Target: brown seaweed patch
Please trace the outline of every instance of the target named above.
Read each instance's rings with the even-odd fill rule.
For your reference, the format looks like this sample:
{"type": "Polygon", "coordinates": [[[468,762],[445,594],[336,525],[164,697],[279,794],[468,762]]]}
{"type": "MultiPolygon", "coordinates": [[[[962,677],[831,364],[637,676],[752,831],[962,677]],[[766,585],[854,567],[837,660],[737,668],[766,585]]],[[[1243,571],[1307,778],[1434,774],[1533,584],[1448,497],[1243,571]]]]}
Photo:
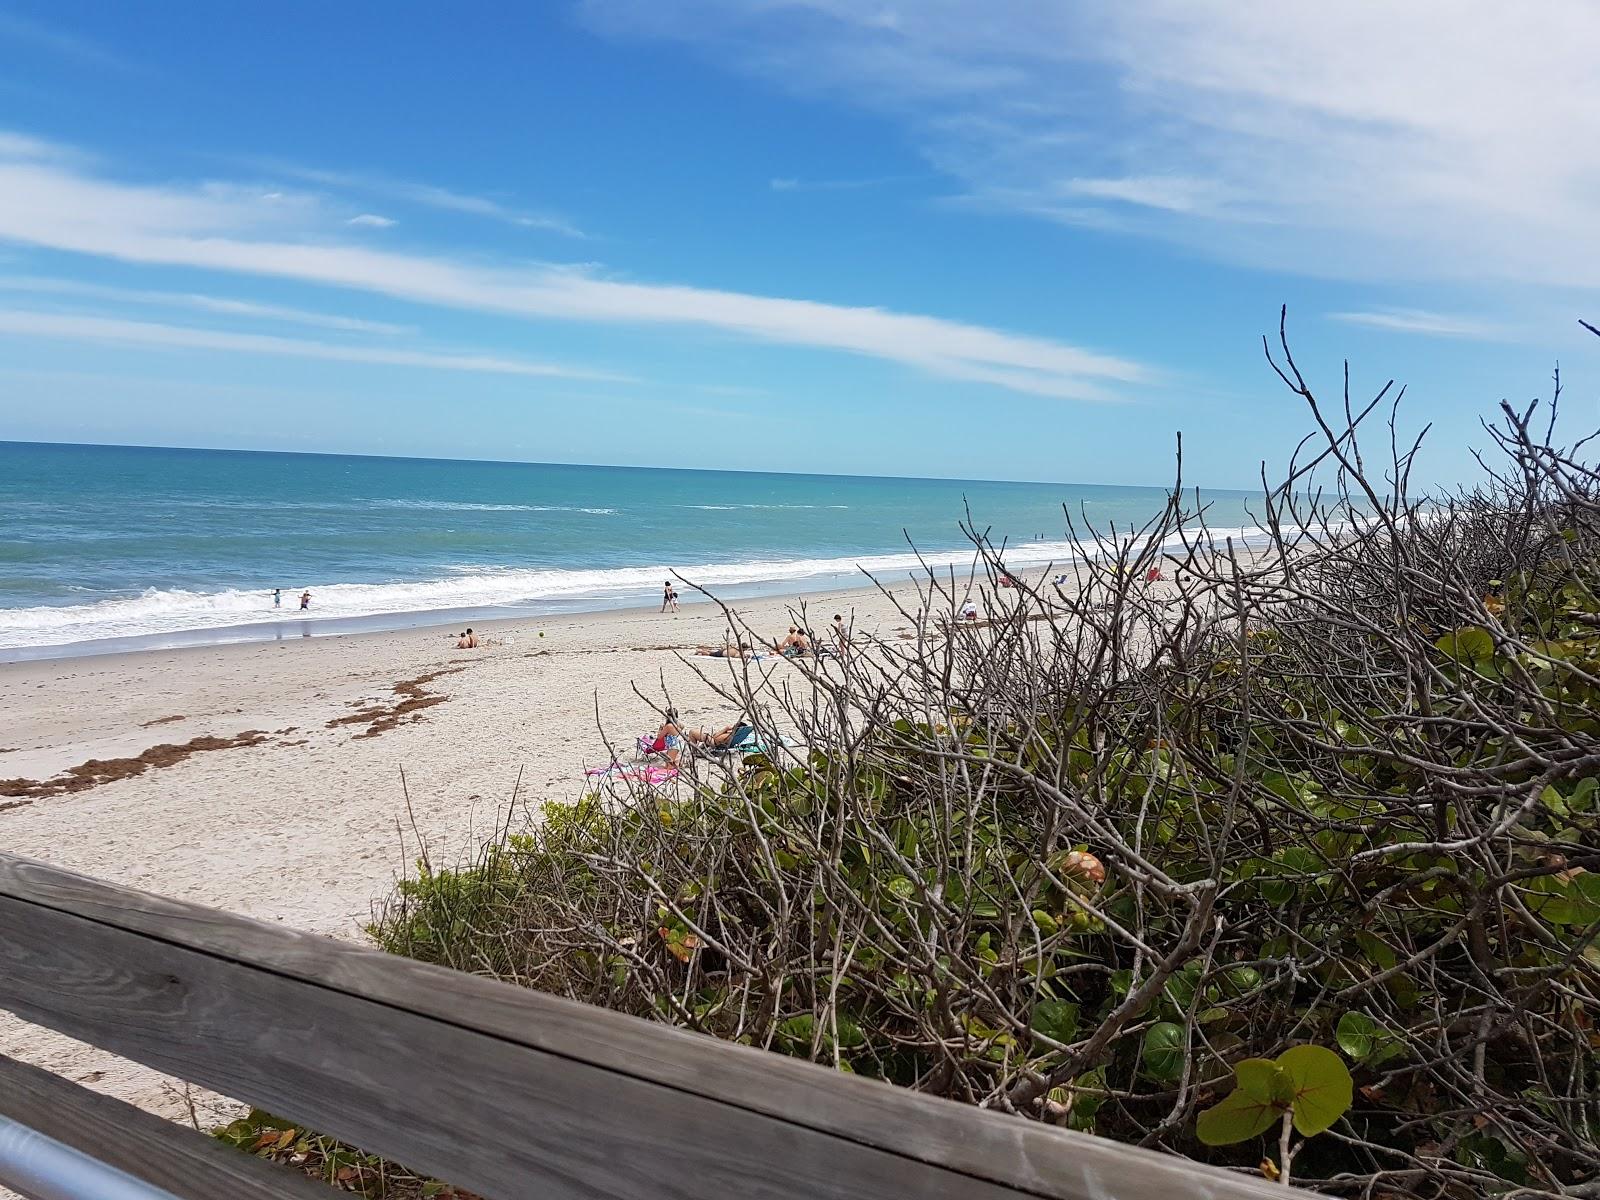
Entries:
{"type": "Polygon", "coordinates": [[[187,719],[186,715],[179,714],[175,714],[154,719],[140,724],[139,728],[147,728],[170,723],[182,721],[187,719]]]}
{"type": "Polygon", "coordinates": [[[0,796],[38,798],[82,791],[107,783],[140,775],[150,769],[172,766],[196,753],[258,745],[269,736],[260,730],[251,730],[228,737],[200,736],[182,744],[158,744],[133,757],[105,760],[93,759],[69,768],[51,779],[41,781],[17,778],[0,780],[0,796]]]}
{"type": "Polygon", "coordinates": [[[391,690],[398,700],[390,704],[375,704],[364,706],[349,714],[329,720],[326,727],[333,728],[345,725],[366,724],[369,728],[353,736],[359,738],[376,737],[397,727],[404,718],[416,719],[421,710],[443,703],[448,699],[448,695],[425,691],[425,685],[441,677],[465,670],[464,665],[439,669],[412,679],[397,682],[391,690]]]}

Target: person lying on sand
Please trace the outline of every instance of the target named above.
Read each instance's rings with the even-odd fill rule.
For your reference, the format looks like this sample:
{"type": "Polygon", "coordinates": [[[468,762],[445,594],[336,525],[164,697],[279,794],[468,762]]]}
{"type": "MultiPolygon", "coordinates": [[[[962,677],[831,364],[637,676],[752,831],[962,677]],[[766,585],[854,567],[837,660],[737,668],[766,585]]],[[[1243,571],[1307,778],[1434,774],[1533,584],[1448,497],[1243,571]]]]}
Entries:
{"type": "Polygon", "coordinates": [[[740,644],[736,645],[729,643],[722,646],[699,645],[694,652],[698,656],[705,656],[721,658],[739,658],[748,659],[754,656],[753,648],[748,644],[740,644]]]}
{"type": "Polygon", "coordinates": [[[686,731],[684,735],[690,743],[698,747],[714,749],[725,749],[737,746],[751,739],[755,732],[753,727],[741,717],[735,723],[717,731],[694,730],[686,731]]]}

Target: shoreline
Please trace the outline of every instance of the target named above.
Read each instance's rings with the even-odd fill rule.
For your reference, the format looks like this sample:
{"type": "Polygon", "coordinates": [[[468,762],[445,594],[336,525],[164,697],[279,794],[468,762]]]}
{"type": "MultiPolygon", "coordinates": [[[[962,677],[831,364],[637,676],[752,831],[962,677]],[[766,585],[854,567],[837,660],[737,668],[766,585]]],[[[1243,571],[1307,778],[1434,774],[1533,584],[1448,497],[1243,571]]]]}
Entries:
{"type": "MultiPolygon", "coordinates": [[[[0,665],[239,645],[294,642],[471,625],[475,627],[616,613],[659,614],[659,592],[647,600],[636,592],[628,595],[598,595],[545,599],[524,603],[467,605],[348,614],[324,615],[314,609],[306,616],[287,606],[279,613],[251,621],[34,645],[0,646],[0,665]]],[[[927,581],[930,569],[942,579],[975,585],[984,575],[976,548],[957,566],[955,552],[942,552],[931,559],[928,568],[899,563],[873,571],[859,565],[845,572],[826,572],[808,576],[699,584],[666,568],[678,589],[682,609],[717,603],[747,602],[861,591],[877,595],[879,586],[895,588],[927,581]]],[[[1043,544],[1023,542],[1004,549],[1020,572],[1045,578],[1094,556],[1078,545],[1079,553],[1038,557],[1043,544]]],[[[1216,543],[1231,542],[1252,555],[1267,537],[1261,530],[1228,533],[1216,543]]]]}
{"type": "MultiPolygon", "coordinates": [[[[162,652],[185,652],[225,647],[297,643],[407,632],[457,630],[468,625],[481,632],[528,624],[617,615],[630,618],[671,617],[659,611],[659,601],[638,604],[636,597],[591,597],[521,606],[508,605],[432,609],[347,616],[302,616],[285,608],[283,616],[256,622],[36,646],[0,647],[0,668],[31,663],[53,663],[65,660],[112,658],[162,652]]],[[[857,594],[880,596],[879,588],[859,573],[845,576],[820,576],[805,580],[758,581],[720,586],[710,595],[693,589],[693,585],[678,579],[680,612],[705,608],[716,612],[718,601],[724,604],[857,594]]],[[[896,580],[882,580],[885,586],[900,587],[917,578],[914,572],[900,571],[896,580]]]]}

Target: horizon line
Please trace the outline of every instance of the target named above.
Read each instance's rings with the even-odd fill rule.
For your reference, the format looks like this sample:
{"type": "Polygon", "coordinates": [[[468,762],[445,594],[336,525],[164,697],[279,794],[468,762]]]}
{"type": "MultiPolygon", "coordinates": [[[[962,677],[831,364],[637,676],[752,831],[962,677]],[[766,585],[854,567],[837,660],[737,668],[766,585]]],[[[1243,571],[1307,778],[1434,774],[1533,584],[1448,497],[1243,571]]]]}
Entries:
{"type": "MultiPolygon", "coordinates": [[[[1171,494],[1171,485],[1143,484],[1111,484],[1088,481],[983,478],[958,476],[880,475],[725,468],[707,468],[605,463],[560,462],[541,460],[426,456],[364,452],[280,450],[218,446],[186,446],[140,443],[48,441],[0,438],[0,446],[144,450],[339,458],[377,459],[402,462],[463,463],[585,469],[663,471],[701,474],[773,475],[800,478],[882,480],[948,483],[1011,484],[1054,487],[1133,488],[1171,494]]],[[[1213,493],[1255,494],[1255,489],[1222,488],[1203,488],[1213,493]]],[[[1197,485],[1185,485],[1184,491],[1193,491],[1197,485]]]]}

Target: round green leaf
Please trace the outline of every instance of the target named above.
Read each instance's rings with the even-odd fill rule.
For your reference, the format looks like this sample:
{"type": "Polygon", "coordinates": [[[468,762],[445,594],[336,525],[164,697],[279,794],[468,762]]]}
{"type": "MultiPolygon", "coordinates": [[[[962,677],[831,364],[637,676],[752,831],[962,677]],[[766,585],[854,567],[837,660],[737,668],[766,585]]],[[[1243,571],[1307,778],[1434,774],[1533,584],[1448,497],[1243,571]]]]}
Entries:
{"type": "Polygon", "coordinates": [[[1143,1043],[1143,1060],[1146,1073],[1153,1079],[1165,1082],[1175,1080],[1181,1075],[1185,1054],[1185,1040],[1183,1028],[1172,1022],[1157,1022],[1148,1029],[1143,1043]]]}
{"type": "Polygon", "coordinates": [[[1336,1028],[1336,1039],[1342,1051],[1351,1059],[1358,1062],[1368,1057],[1374,1048],[1378,1024],[1363,1013],[1351,1011],[1342,1016],[1336,1028]]]}
{"type": "Polygon", "coordinates": [[[1322,1046],[1302,1045],[1290,1048],[1278,1057],[1277,1062],[1294,1087],[1293,1110],[1293,1125],[1303,1136],[1311,1136],[1327,1129],[1350,1109],[1353,1098],[1353,1082],[1349,1072],[1336,1053],[1322,1046]]]}
{"type": "Polygon", "coordinates": [[[1485,665],[1493,660],[1495,647],[1492,635],[1486,629],[1476,626],[1468,626],[1446,634],[1435,643],[1436,648],[1455,661],[1476,667],[1485,665]]]}
{"type": "Polygon", "coordinates": [[[1079,1011],[1077,1005],[1066,1001],[1050,999],[1042,999],[1035,1003],[1031,1024],[1033,1030],[1062,1044],[1070,1044],[1076,1039],[1079,1011]]]}
{"type": "Polygon", "coordinates": [[[1248,1095],[1242,1086],[1237,1088],[1215,1106],[1198,1114],[1196,1125],[1196,1135],[1202,1143],[1213,1146],[1230,1145],[1257,1136],[1276,1124],[1283,1109],[1270,1102],[1264,1102],[1248,1095]]]}

